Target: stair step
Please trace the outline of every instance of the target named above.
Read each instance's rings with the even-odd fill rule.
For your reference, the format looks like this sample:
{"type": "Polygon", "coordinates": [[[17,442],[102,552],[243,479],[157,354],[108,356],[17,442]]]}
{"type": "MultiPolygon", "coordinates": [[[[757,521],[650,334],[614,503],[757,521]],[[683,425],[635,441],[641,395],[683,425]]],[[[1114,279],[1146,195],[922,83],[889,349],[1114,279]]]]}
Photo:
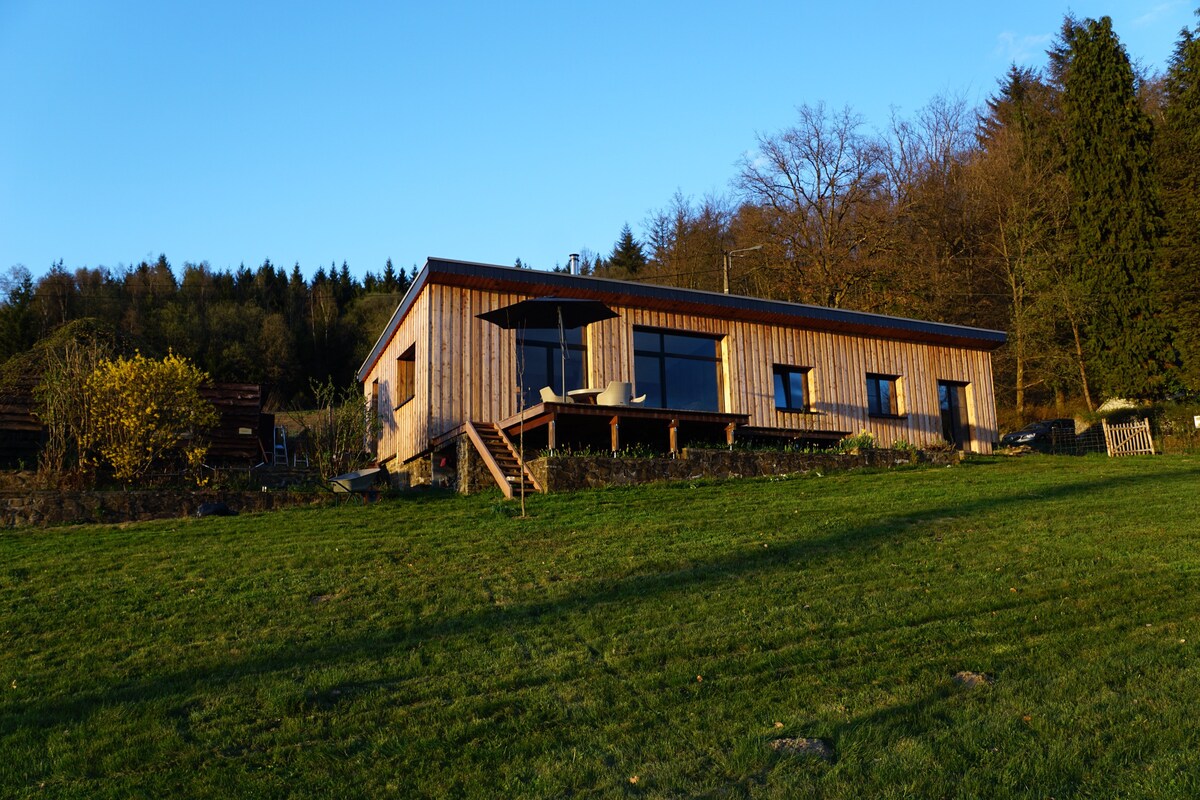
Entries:
{"type": "Polygon", "coordinates": [[[496,425],[489,423],[473,423],[480,443],[498,468],[504,482],[510,486],[522,483],[531,486],[536,485],[529,472],[524,467],[518,453],[496,425]]]}

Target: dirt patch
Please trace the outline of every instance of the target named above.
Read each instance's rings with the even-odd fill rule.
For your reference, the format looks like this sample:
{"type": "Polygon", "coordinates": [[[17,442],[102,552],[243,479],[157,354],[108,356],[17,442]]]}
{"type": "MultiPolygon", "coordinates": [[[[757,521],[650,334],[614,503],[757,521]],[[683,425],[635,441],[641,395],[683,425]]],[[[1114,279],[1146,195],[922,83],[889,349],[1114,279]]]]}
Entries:
{"type": "Polygon", "coordinates": [[[967,688],[975,688],[988,685],[994,680],[985,674],[968,671],[959,671],[953,676],[953,680],[957,683],[967,688]]]}
{"type": "Polygon", "coordinates": [[[795,737],[777,739],[770,742],[771,748],[782,753],[815,758],[825,761],[833,761],[834,751],[831,745],[823,740],[816,738],[795,737]]]}

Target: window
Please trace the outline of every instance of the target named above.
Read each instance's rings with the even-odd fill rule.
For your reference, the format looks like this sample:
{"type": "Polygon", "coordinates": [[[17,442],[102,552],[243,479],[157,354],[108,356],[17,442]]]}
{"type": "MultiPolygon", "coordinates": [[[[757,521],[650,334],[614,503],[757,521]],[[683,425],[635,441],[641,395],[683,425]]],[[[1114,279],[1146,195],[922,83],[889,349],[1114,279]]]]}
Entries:
{"type": "Polygon", "coordinates": [[[866,377],[866,384],[869,416],[899,416],[898,377],[885,375],[869,374],[866,377]]]}
{"type": "Polygon", "coordinates": [[[774,365],[774,392],[776,409],[783,411],[802,412],[808,412],[808,368],[774,365]]]}
{"type": "Polygon", "coordinates": [[[397,358],[396,399],[395,409],[399,408],[411,400],[415,394],[415,345],[412,345],[397,358]]]}
{"type": "Polygon", "coordinates": [[[676,332],[634,328],[634,367],[637,392],[646,394],[645,406],[686,410],[720,411],[721,369],[720,339],[716,337],[676,332]]]}
{"type": "Polygon", "coordinates": [[[526,407],[540,403],[540,388],[550,386],[557,395],[563,390],[563,370],[565,365],[567,390],[583,388],[585,384],[586,347],[584,343],[584,328],[579,328],[562,331],[562,339],[558,328],[545,329],[527,329],[518,331],[518,370],[525,370],[521,384],[526,407]]]}

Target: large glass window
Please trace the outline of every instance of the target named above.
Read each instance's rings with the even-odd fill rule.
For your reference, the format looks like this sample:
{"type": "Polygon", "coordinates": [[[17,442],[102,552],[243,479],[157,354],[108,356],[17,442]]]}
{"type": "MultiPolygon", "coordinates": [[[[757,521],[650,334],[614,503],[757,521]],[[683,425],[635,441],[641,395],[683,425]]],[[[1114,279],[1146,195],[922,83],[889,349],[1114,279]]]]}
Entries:
{"type": "Polygon", "coordinates": [[[563,371],[565,351],[566,390],[583,388],[586,357],[583,328],[563,330],[561,341],[558,328],[547,329],[526,329],[517,331],[519,355],[517,370],[525,370],[521,384],[526,408],[541,401],[540,392],[542,387],[550,386],[556,394],[561,394],[563,387],[563,371]]]}
{"type": "Polygon", "coordinates": [[[897,388],[897,376],[869,374],[866,377],[866,384],[868,404],[868,411],[871,416],[895,416],[899,414],[899,402],[897,388]]]}
{"type": "Polygon", "coordinates": [[[774,376],[774,386],[775,406],[778,410],[800,412],[808,411],[807,383],[808,369],[781,365],[775,365],[773,370],[774,376]]]}
{"type": "Polygon", "coordinates": [[[721,367],[720,338],[675,332],[634,328],[634,345],[636,392],[646,394],[645,406],[686,410],[720,411],[721,367]]]}

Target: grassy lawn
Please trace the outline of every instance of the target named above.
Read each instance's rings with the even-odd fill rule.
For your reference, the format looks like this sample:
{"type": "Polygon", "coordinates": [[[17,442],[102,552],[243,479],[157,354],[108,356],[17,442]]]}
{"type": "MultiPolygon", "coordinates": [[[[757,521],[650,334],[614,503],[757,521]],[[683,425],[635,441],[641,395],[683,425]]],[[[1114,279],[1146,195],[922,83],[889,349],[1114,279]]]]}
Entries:
{"type": "Polygon", "coordinates": [[[369,796],[508,797],[1194,797],[1200,795],[1200,501],[1200,458],[1029,458],[984,460],[953,468],[600,491],[530,499],[531,519],[522,520],[495,495],[469,498],[424,496],[361,507],[298,510],[255,516],[0,534],[0,796],[150,797],[369,796]],[[836,750],[830,763],[776,752],[771,739],[820,736],[836,750]],[[959,669],[987,673],[992,684],[968,690],[951,679],[959,669]]]}

